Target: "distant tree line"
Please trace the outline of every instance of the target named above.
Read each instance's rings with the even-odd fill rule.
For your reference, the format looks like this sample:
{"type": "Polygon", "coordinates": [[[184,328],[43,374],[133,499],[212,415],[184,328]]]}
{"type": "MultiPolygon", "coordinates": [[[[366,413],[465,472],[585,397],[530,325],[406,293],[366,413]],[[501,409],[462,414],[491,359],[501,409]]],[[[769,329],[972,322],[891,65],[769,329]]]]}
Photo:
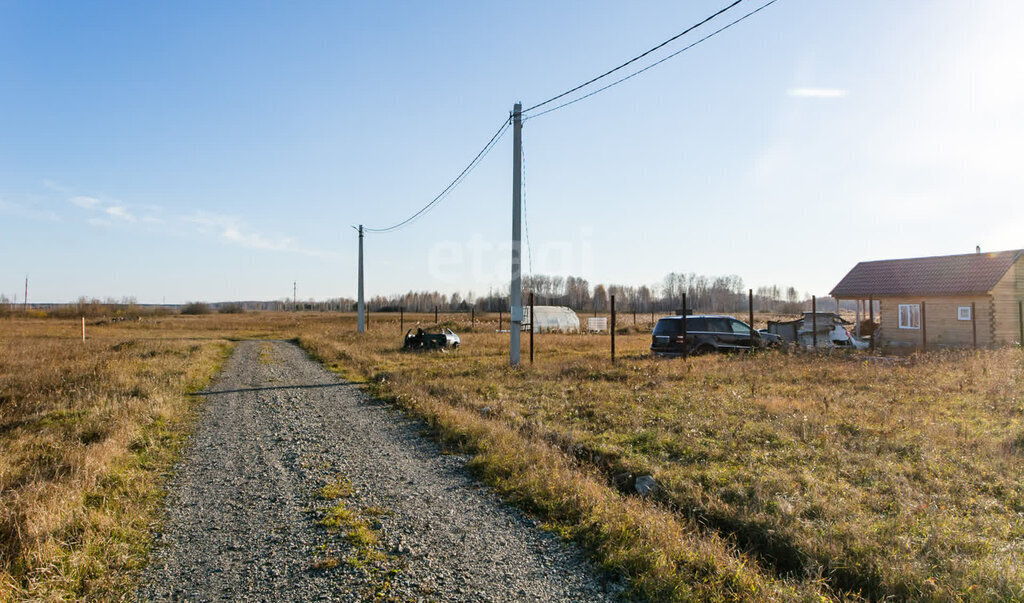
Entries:
{"type": "MultiPolygon", "coordinates": [[[[523,299],[525,305],[529,292],[533,292],[536,305],[567,306],[578,312],[607,312],[610,308],[610,296],[615,295],[617,309],[623,311],[652,312],[672,312],[681,309],[683,293],[686,294],[688,310],[738,312],[748,309],[748,291],[739,275],[711,276],[674,272],[665,276],[659,284],[637,286],[599,283],[592,286],[586,279],[574,276],[529,275],[523,277],[523,299]]],[[[471,291],[466,294],[433,292],[409,292],[399,295],[379,296],[366,300],[369,311],[389,311],[432,312],[435,308],[447,312],[467,311],[471,308],[487,312],[508,311],[510,298],[506,292],[490,290],[485,296],[475,297],[471,291]]],[[[759,286],[754,292],[755,309],[759,311],[794,314],[807,308],[809,297],[792,286],[759,286]]]]}
{"type": "MultiPolygon", "coordinates": [[[[610,307],[610,296],[615,295],[617,309],[624,312],[674,312],[681,309],[684,292],[689,310],[703,311],[742,312],[748,308],[748,291],[739,275],[713,276],[674,272],[667,274],[659,284],[637,286],[601,283],[592,285],[585,278],[573,276],[528,275],[523,277],[523,304],[532,290],[537,305],[567,306],[578,312],[607,312],[610,307]]],[[[323,301],[282,299],[273,301],[247,301],[212,303],[190,302],[178,308],[140,305],[132,297],[99,299],[82,297],[72,304],[56,304],[45,309],[48,316],[119,316],[128,318],[179,311],[184,314],[231,313],[250,311],[350,311],[356,309],[356,301],[349,298],[335,298],[323,301]]],[[[492,290],[478,297],[471,291],[464,294],[420,291],[386,296],[379,295],[366,300],[367,310],[375,312],[389,311],[432,312],[435,308],[444,312],[467,312],[473,309],[483,312],[507,311],[509,307],[508,292],[492,290]]],[[[809,308],[809,295],[800,293],[794,286],[759,286],[754,292],[755,311],[795,314],[809,308]]],[[[0,294],[0,316],[9,316],[18,311],[18,306],[0,294]]]]}

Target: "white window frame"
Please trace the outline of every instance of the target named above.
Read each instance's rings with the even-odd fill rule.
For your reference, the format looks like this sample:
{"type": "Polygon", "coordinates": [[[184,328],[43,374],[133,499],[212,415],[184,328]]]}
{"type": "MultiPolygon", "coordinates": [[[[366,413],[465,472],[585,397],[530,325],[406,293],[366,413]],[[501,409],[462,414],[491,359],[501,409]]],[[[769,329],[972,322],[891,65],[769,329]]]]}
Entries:
{"type": "Polygon", "coordinates": [[[971,314],[972,310],[971,306],[958,306],[957,311],[957,319],[960,321],[971,321],[972,319],[971,314]]]}
{"type": "Polygon", "coordinates": [[[921,308],[921,304],[898,304],[898,329],[905,329],[920,330],[921,308]],[[907,321],[904,320],[904,308],[908,314],[906,315],[907,321]],[[914,326],[914,320],[916,314],[916,326],[914,326]]]}

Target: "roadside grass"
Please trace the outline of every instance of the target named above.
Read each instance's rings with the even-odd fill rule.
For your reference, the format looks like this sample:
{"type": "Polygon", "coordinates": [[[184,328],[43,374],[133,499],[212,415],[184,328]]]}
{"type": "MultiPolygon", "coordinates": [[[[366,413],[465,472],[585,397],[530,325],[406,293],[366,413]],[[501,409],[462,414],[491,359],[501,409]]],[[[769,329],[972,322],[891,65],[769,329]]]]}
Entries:
{"type": "MultiPolygon", "coordinates": [[[[580,542],[609,570],[628,577],[636,594],[654,600],[731,599],[765,600],[824,599],[1022,600],[1024,594],[1024,355],[1018,350],[929,352],[895,362],[870,360],[862,354],[767,354],[662,360],[649,358],[647,328],[620,316],[617,364],[608,362],[608,335],[537,335],[536,364],[507,368],[507,334],[498,334],[496,316],[479,316],[473,328],[460,316],[442,315],[442,321],[461,334],[464,348],[452,353],[403,353],[397,316],[372,314],[368,334],[356,335],[351,314],[255,314],[160,317],[116,323],[86,321],[89,340],[82,346],[78,321],[4,319],[0,336],[0,588],[26,598],[115,598],[129,592],[132,572],[144,562],[150,526],[158,506],[160,475],[166,471],[193,406],[182,394],[213,374],[229,339],[293,338],[327,367],[424,418],[447,448],[470,453],[473,470],[512,501],[542,516],[547,528],[580,542]],[[647,499],[615,490],[613,476],[653,474],[661,491],[647,499]]],[[[433,324],[433,316],[406,314],[405,328],[433,324]]],[[[356,513],[372,529],[373,510],[356,513]]],[[[325,566],[342,562],[336,555],[323,555],[325,566]]]]}
{"type": "Polygon", "coordinates": [[[620,336],[618,364],[608,362],[608,336],[539,335],[536,364],[507,368],[507,335],[463,330],[463,348],[452,353],[401,353],[399,325],[378,320],[361,339],[346,325],[310,328],[298,341],[318,359],[346,376],[366,381],[370,391],[423,415],[447,444],[473,453],[473,468],[508,497],[540,513],[566,534],[584,543],[608,568],[628,575],[638,593],[653,599],[730,598],[878,598],[1012,600],[1024,598],[1024,357],[1020,350],[930,352],[901,362],[872,361],[862,354],[765,354],[658,360],[647,355],[648,335],[620,336]],[[662,489],[653,502],[615,492],[610,478],[621,473],[654,475],[662,489]]]}
{"type": "Polygon", "coordinates": [[[145,563],[152,529],[162,498],[161,483],[183,441],[198,403],[186,393],[201,389],[215,373],[229,351],[229,342],[215,337],[203,340],[139,337],[139,330],[90,326],[91,336],[84,344],[80,339],[80,322],[4,320],[0,334],[0,599],[110,599],[126,597],[134,582],[134,575],[145,563]]]}

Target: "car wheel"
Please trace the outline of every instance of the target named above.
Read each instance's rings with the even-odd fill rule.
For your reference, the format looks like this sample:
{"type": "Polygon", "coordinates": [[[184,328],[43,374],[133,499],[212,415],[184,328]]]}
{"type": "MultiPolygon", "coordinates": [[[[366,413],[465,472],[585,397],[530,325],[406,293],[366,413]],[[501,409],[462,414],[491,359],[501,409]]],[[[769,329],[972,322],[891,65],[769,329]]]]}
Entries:
{"type": "Polygon", "coordinates": [[[708,344],[703,344],[694,349],[693,355],[704,355],[712,353],[717,349],[708,344]]]}

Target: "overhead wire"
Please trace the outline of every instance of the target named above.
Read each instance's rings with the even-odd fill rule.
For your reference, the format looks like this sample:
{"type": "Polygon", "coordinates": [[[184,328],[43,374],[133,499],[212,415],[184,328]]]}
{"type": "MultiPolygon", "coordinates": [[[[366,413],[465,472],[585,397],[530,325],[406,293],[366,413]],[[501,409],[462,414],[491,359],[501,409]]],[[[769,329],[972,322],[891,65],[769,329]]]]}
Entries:
{"type": "Polygon", "coordinates": [[[436,196],[428,203],[404,220],[386,228],[363,228],[364,232],[379,233],[392,232],[409,224],[429,211],[438,204],[464,180],[500,140],[507,131],[511,124],[511,117],[505,120],[500,127],[466,167],[436,196]]]}
{"type": "MultiPolygon", "coordinates": [[[[530,112],[574,93],[638,61],[716,18],[740,4],[743,0],[735,0],[728,5],[672,37],[614,68],[607,71],[581,84],[521,111],[523,122],[563,108],[588,98],[635,77],[658,65],[686,51],[750,17],[779,0],[770,0],[763,5],[679,50],[649,65],[613,82],[579,97],[532,115],[526,115],[530,112]]],[[[513,122],[511,115],[492,136],[484,146],[460,173],[428,203],[404,220],[384,228],[363,228],[364,232],[373,233],[383,233],[392,232],[408,225],[431,210],[449,195],[468,176],[505,134],[513,122]]],[[[528,223],[526,229],[528,257],[532,275],[532,255],[529,243],[528,223]]],[[[523,169],[525,173],[525,151],[523,151],[523,169]]]]}
{"type": "Polygon", "coordinates": [[[522,112],[526,113],[543,106],[571,94],[612,74],[624,68],[667,45],[697,28],[712,20],[731,9],[740,4],[744,0],[735,0],[735,1],[697,23],[687,28],[681,32],[635,57],[577,86],[530,107],[522,112]]]}
{"type": "MultiPolygon", "coordinates": [[[[741,17],[714,31],[673,53],[645,67],[587,94],[532,115],[524,116],[524,121],[535,118],[558,110],[586,99],[635,77],[671,59],[728,29],[759,12],[778,1],[779,0],[770,0],[756,9],[749,12],[741,17]]],[[[536,104],[534,108],[541,106],[536,104]]]]}
{"type": "Polygon", "coordinates": [[[521,168],[521,198],[527,250],[528,266],[528,271],[531,277],[533,277],[532,257],[532,250],[530,242],[529,225],[527,210],[526,179],[526,160],[525,145],[521,141],[520,146],[521,168]]]}

